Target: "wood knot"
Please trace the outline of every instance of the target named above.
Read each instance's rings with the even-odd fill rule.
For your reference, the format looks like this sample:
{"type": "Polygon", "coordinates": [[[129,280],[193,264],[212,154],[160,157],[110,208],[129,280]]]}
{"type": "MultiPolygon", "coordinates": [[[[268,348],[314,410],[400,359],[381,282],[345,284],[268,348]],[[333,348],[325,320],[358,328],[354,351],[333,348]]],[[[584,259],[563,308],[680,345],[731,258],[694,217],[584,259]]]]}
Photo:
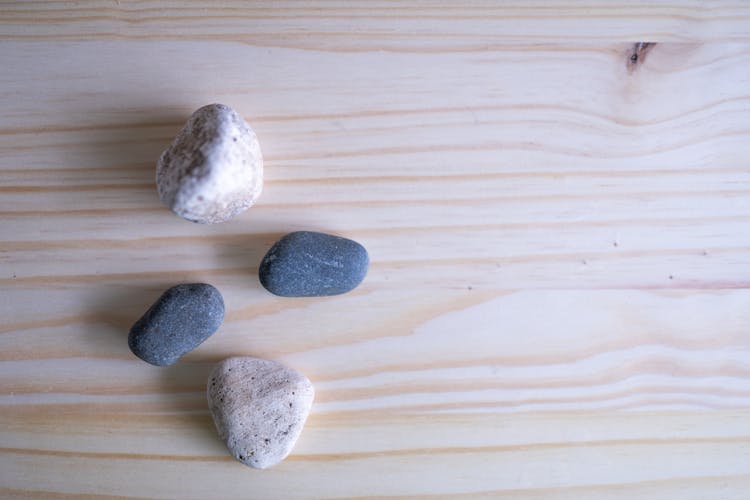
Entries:
{"type": "Polygon", "coordinates": [[[633,45],[628,52],[627,66],[628,72],[633,72],[638,66],[643,64],[648,53],[657,43],[651,42],[638,42],[633,44],[633,45]]]}

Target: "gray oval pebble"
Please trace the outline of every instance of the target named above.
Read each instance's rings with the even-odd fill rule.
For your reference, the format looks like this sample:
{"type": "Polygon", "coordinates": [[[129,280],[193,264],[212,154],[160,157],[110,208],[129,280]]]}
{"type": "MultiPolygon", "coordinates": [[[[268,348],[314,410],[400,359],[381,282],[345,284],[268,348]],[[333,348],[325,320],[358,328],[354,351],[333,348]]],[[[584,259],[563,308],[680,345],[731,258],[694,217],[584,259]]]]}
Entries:
{"type": "Polygon", "coordinates": [[[220,292],[210,284],[196,283],[177,285],[167,290],[131,328],[128,341],[131,351],[139,358],[151,364],[159,366],[171,365],[184,355],[197,347],[215,332],[223,322],[224,314],[224,303],[220,292]]]}
{"type": "Polygon", "coordinates": [[[337,295],[347,292],[357,287],[365,277],[369,266],[369,257],[365,247],[352,240],[319,232],[300,231],[288,234],[275,243],[262,260],[259,270],[260,282],[267,290],[276,295],[287,297],[311,297],[337,295]]]}

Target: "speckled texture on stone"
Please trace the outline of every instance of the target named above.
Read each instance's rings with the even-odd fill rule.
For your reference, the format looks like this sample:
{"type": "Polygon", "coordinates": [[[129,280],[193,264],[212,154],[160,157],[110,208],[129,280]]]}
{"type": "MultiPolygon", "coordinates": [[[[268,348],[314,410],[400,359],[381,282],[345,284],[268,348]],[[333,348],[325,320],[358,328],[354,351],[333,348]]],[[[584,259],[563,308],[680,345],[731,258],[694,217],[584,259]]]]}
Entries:
{"type": "Polygon", "coordinates": [[[283,460],[292,450],[301,433],[314,399],[314,389],[310,381],[300,373],[276,362],[250,357],[233,357],[220,362],[210,373],[207,388],[208,403],[218,433],[236,459],[249,466],[261,469],[272,466],[283,460]]]}
{"type": "Polygon", "coordinates": [[[365,277],[369,264],[369,257],[365,248],[353,240],[317,232],[300,231],[288,234],[275,243],[262,260],[259,270],[260,282],[267,290],[276,295],[288,297],[305,297],[339,295],[357,287],[365,277]]]}
{"type": "Polygon", "coordinates": [[[177,285],[167,290],[131,328],[128,341],[131,351],[137,356],[148,363],[159,366],[171,365],[181,357],[201,344],[219,328],[224,319],[224,303],[220,292],[210,284],[197,283],[177,285]]]}
{"type": "Polygon", "coordinates": [[[162,154],[157,163],[156,183],[160,199],[178,215],[190,221],[201,223],[218,223],[230,219],[250,207],[261,194],[263,182],[263,162],[260,148],[256,135],[244,119],[227,105],[212,104],[203,107],[194,112],[173,142],[162,154]]]}

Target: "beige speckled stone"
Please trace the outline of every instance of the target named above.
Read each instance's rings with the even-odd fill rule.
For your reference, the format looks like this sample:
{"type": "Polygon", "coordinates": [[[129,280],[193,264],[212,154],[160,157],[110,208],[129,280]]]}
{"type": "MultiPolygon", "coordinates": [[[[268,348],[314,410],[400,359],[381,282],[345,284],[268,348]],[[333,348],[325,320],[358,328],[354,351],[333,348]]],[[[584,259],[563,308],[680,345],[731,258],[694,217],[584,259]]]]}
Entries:
{"type": "Polygon", "coordinates": [[[209,376],[207,391],[208,403],[218,432],[235,458],[247,465],[261,469],[269,467],[281,461],[290,453],[300,434],[311,408],[314,396],[314,389],[310,381],[303,375],[276,362],[248,357],[233,357],[223,361],[214,368],[209,376]]]}
{"type": "Polygon", "coordinates": [[[178,215],[190,221],[201,223],[217,223],[226,221],[250,207],[261,194],[263,182],[263,162],[260,148],[256,135],[243,118],[228,106],[220,104],[212,104],[203,107],[194,112],[173,142],[162,154],[157,164],[156,183],[160,199],[178,215]]]}

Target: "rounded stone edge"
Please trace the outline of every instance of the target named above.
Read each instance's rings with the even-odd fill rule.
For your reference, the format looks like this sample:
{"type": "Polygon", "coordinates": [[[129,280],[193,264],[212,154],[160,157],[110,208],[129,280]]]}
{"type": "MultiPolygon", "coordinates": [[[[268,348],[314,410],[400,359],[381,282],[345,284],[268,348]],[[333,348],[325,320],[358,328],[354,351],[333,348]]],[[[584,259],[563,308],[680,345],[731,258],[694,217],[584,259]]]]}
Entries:
{"type": "Polygon", "coordinates": [[[128,346],[131,353],[139,359],[153,366],[162,367],[170,366],[174,364],[185,355],[199,347],[219,330],[224,321],[226,312],[225,303],[222,295],[218,288],[210,284],[201,282],[183,283],[172,286],[165,290],[133,324],[129,330],[128,339],[128,346]],[[174,358],[170,358],[165,362],[159,362],[158,358],[147,358],[140,355],[134,350],[134,330],[139,323],[145,319],[166,295],[178,288],[185,286],[201,286],[210,288],[214,297],[218,298],[218,302],[221,307],[221,316],[216,327],[212,333],[205,338],[197,345],[174,358]]]}
{"type": "Polygon", "coordinates": [[[161,152],[156,162],[155,177],[155,182],[159,199],[165,205],[177,216],[189,222],[200,224],[217,224],[229,221],[252,207],[260,197],[263,191],[264,183],[264,159],[257,134],[253,128],[243,116],[229,105],[218,103],[211,103],[194,110],[167,147],[161,152]],[[165,175],[166,166],[164,164],[169,156],[182,139],[193,129],[195,116],[210,111],[221,113],[227,113],[235,117],[242,126],[246,127],[252,137],[251,144],[257,164],[254,173],[256,174],[251,196],[238,203],[234,203],[231,209],[222,214],[210,214],[201,218],[192,218],[188,212],[182,212],[176,208],[176,198],[179,192],[177,188],[172,194],[163,189],[160,178],[165,175]]]}
{"type": "Polygon", "coordinates": [[[357,241],[340,235],[316,231],[298,230],[286,234],[276,240],[262,258],[258,269],[258,279],[263,288],[268,292],[278,297],[291,298],[332,297],[348,293],[359,287],[365,279],[369,271],[370,263],[370,256],[366,247],[357,241]],[[264,268],[268,265],[267,261],[270,256],[274,254],[278,247],[282,245],[287,240],[302,234],[310,234],[343,239],[355,245],[360,248],[364,257],[364,262],[361,268],[361,273],[358,277],[357,281],[349,288],[340,292],[321,295],[300,295],[279,293],[279,290],[274,291],[273,286],[265,278],[264,268]]]}
{"type": "Polygon", "coordinates": [[[309,390],[309,407],[304,418],[300,424],[300,428],[297,439],[301,436],[307,423],[316,395],[315,387],[311,380],[301,372],[282,363],[272,360],[250,356],[232,356],[217,363],[213,366],[208,375],[206,383],[206,400],[215,430],[217,434],[229,453],[235,460],[244,465],[253,469],[260,470],[264,470],[272,467],[283,461],[290,455],[294,448],[296,441],[286,450],[281,458],[274,462],[262,465],[257,465],[246,460],[242,460],[231,450],[226,442],[227,436],[222,434],[219,424],[217,422],[217,416],[213,409],[211,393],[212,381],[223,368],[227,364],[235,362],[247,360],[254,361],[260,361],[281,367],[296,374],[309,390]]]}

